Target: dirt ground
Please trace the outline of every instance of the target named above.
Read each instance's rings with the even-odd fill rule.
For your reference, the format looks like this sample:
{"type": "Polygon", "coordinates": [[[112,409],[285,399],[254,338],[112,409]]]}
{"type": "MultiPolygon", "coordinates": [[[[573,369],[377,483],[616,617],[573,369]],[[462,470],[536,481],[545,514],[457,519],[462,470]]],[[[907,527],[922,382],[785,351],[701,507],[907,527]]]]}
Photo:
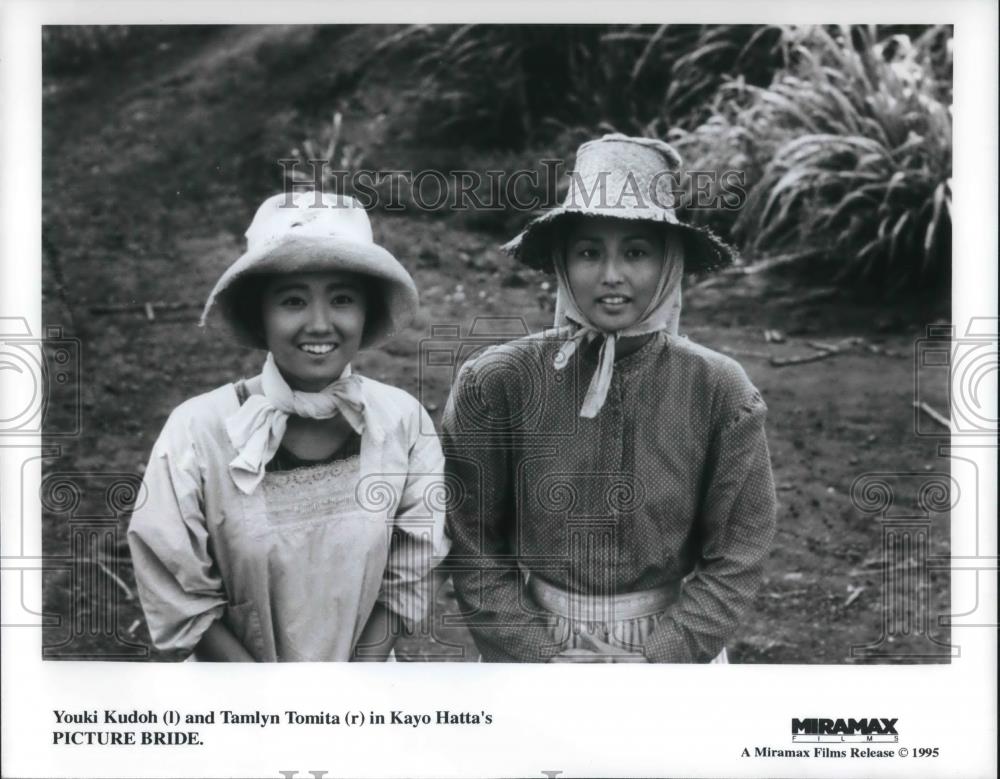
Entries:
{"type": "MultiPolygon", "coordinates": [[[[60,502],[50,481],[43,482],[45,554],[52,559],[45,576],[44,607],[53,622],[44,632],[44,651],[51,658],[165,659],[150,649],[124,540],[131,496],[108,497],[109,483],[137,482],[155,437],[171,409],[186,398],[258,370],[260,357],[195,326],[199,309],[219,273],[243,251],[242,233],[261,199],[282,188],[276,164],[333,105],[344,112],[346,136],[367,143],[368,158],[388,169],[410,165],[419,152],[398,146],[384,129],[394,110],[393,83],[316,63],[348,60],[371,45],[370,31],[297,28],[191,29],[138,56],[73,77],[47,78],[44,86],[43,241],[45,322],[81,342],[81,434],[49,441],[62,449],[44,464],[47,477],[66,473],[82,492],[79,506],[60,502]],[[142,304],[159,301],[178,305],[147,318],[142,304]],[[316,54],[336,42],[339,56],[317,61],[316,54]],[[108,545],[78,547],[89,531],[108,545]],[[101,313],[109,305],[135,309],[101,313]]],[[[686,292],[682,329],[691,339],[737,357],[770,406],[768,432],[780,504],[778,535],[755,608],[729,649],[733,661],[768,663],[947,662],[949,633],[939,618],[951,612],[948,576],[925,562],[949,555],[947,499],[920,509],[917,495],[936,476],[948,476],[948,461],[937,453],[944,438],[915,434],[914,396],[945,412],[949,408],[944,377],[916,377],[914,353],[927,323],[947,321],[947,306],[865,303],[855,295],[823,289],[808,293],[792,277],[760,274],[692,284],[686,292]],[[866,473],[892,490],[895,524],[879,519],[871,489],[852,498],[852,484],[866,473]],[[822,344],[840,345],[835,356],[785,367],[771,360],[822,353],[822,344]],[[765,330],[780,330],[784,342],[766,341],[765,330]]],[[[407,334],[357,361],[359,371],[419,395],[438,422],[449,390],[446,378],[437,375],[419,384],[419,345],[435,324],[458,324],[465,333],[477,316],[521,316],[530,330],[550,324],[548,278],[515,268],[496,249],[505,236],[477,230],[467,217],[410,213],[373,215],[376,237],[408,267],[421,291],[422,313],[407,334]]],[[[477,659],[465,630],[441,627],[439,612],[433,635],[408,640],[400,653],[412,659],[477,659]]],[[[69,401],[50,408],[49,429],[65,428],[77,410],[69,401]]],[[[446,590],[440,610],[455,612],[446,590]]]]}

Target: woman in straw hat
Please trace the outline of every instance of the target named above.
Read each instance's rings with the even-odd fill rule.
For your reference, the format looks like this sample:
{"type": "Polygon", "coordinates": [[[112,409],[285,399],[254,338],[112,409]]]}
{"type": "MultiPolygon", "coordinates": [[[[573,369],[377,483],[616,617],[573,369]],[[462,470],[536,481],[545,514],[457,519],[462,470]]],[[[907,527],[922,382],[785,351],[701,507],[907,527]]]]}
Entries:
{"type": "Polygon", "coordinates": [[[202,320],[216,317],[242,344],[268,352],[261,373],[188,400],[173,411],[155,445],[144,477],[145,499],[133,514],[128,535],[139,591],[153,641],[158,648],[213,661],[324,661],[386,658],[392,645],[391,614],[410,626],[422,618],[431,598],[430,567],[448,552],[442,515],[427,497],[439,489],[443,461],[439,443],[425,410],[407,392],[352,373],[351,362],[359,349],[381,343],[406,326],[417,307],[417,293],[410,275],[389,252],[374,243],[367,213],[348,197],[305,192],[271,197],[260,206],[247,232],[248,250],[221,276],[208,300],[202,320]]]}
{"type": "Polygon", "coordinates": [[[463,365],[446,410],[443,431],[448,475],[462,482],[464,492],[449,515],[456,590],[485,661],[652,662],[726,662],[725,646],[754,598],[775,526],[775,496],[764,427],[766,404],[734,360],[677,336],[683,272],[711,270],[732,261],[731,250],[708,232],[679,222],[670,201],[681,160],[671,146],[658,140],[609,135],[580,147],[566,202],[538,218],[504,248],[527,265],[555,272],[558,284],[554,330],[489,348],[463,365]]]}

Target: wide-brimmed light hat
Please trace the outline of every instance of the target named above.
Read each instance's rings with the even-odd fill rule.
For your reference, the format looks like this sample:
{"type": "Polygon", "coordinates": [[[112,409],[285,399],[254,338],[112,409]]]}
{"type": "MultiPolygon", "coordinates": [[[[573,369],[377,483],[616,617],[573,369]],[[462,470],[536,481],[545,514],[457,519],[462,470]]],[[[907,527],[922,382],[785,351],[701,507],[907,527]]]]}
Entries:
{"type": "Polygon", "coordinates": [[[245,281],[255,276],[291,273],[336,271],[357,274],[373,281],[378,299],[368,309],[361,347],[369,347],[383,342],[407,326],[417,310],[418,294],[411,276],[392,254],[374,242],[371,226],[365,209],[351,197],[316,191],[302,191],[271,196],[259,207],[246,233],[247,249],[222,275],[209,296],[200,323],[206,325],[214,311],[239,342],[253,348],[267,349],[262,332],[248,321],[239,299],[245,281]]]}
{"type": "Polygon", "coordinates": [[[681,157],[671,145],[658,139],[631,137],[620,134],[609,134],[579,146],[566,198],[561,206],[545,212],[530,222],[522,232],[502,247],[503,251],[532,267],[551,272],[553,256],[552,250],[565,216],[572,214],[633,220],[644,220],[668,225],[683,239],[685,272],[698,272],[714,270],[733,264],[736,254],[732,248],[706,228],[681,222],[675,213],[674,189],[679,180],[681,157]]]}

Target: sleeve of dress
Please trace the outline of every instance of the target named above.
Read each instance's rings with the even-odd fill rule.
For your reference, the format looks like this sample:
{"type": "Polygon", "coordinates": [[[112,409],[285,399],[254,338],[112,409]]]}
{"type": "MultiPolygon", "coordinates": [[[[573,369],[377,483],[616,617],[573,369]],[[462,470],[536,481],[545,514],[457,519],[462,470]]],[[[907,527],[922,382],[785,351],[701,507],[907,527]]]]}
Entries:
{"type": "Polygon", "coordinates": [[[407,473],[393,526],[389,558],[378,601],[401,618],[405,627],[410,631],[429,614],[435,590],[432,572],[447,556],[450,546],[445,525],[445,489],[443,483],[444,461],[440,443],[429,415],[419,403],[414,403],[414,411],[408,423],[409,453],[407,473]]]}
{"type": "Polygon", "coordinates": [[[738,364],[730,364],[715,396],[713,418],[716,423],[705,476],[700,531],[702,543],[700,560],[678,599],[645,642],[644,653],[651,662],[677,663],[710,661],[722,650],[749,609],[759,587],[764,563],[775,534],[776,498],[764,427],[767,405],[738,364]]]}
{"type": "Polygon", "coordinates": [[[509,428],[489,420],[510,420],[509,403],[497,381],[480,381],[478,374],[482,364],[472,360],[464,365],[454,384],[443,418],[442,431],[446,460],[446,475],[459,491],[449,508],[448,523],[454,546],[449,564],[459,602],[466,615],[467,624],[485,661],[494,662],[548,662],[561,648],[553,641],[546,620],[530,603],[517,562],[517,550],[514,545],[516,475],[509,428]]]}
{"type": "Polygon", "coordinates": [[[202,507],[202,481],[196,450],[183,421],[174,414],[168,421],[154,447],[143,478],[144,492],[142,503],[133,511],[128,530],[128,540],[139,595],[153,642],[158,649],[191,652],[215,619],[221,618],[227,601],[220,575],[209,550],[209,536],[202,507]]]}

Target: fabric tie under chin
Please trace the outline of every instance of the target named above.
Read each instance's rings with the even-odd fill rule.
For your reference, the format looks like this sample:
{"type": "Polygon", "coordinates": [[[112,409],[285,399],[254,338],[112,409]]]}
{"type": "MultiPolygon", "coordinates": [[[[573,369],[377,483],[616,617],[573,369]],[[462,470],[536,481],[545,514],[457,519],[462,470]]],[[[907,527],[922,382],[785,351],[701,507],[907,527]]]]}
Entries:
{"type": "Polygon", "coordinates": [[[264,477],[266,466],[275,455],[287,429],[288,420],[291,415],[315,419],[329,419],[340,414],[360,436],[367,430],[380,439],[381,431],[365,412],[366,408],[361,378],[352,374],[350,365],[346,366],[340,377],[316,393],[296,391],[289,386],[275,364],[272,353],[268,353],[261,375],[262,394],[252,394],[226,422],[227,434],[238,454],[229,464],[230,473],[237,487],[245,494],[252,494],[264,477]]]}
{"type": "Polygon", "coordinates": [[[567,339],[558,351],[553,364],[556,370],[564,369],[573,355],[581,346],[599,338],[603,339],[598,357],[598,367],[588,387],[580,413],[581,418],[594,418],[605,403],[613,373],[618,338],[645,335],[664,330],[673,335],[677,335],[681,305],[681,283],[683,275],[683,249],[679,240],[667,239],[663,267],[654,296],[646,310],[635,323],[619,331],[609,332],[598,328],[585,316],[577,302],[568,279],[564,252],[558,251],[553,258],[558,284],[554,325],[556,337],[567,339]]]}

